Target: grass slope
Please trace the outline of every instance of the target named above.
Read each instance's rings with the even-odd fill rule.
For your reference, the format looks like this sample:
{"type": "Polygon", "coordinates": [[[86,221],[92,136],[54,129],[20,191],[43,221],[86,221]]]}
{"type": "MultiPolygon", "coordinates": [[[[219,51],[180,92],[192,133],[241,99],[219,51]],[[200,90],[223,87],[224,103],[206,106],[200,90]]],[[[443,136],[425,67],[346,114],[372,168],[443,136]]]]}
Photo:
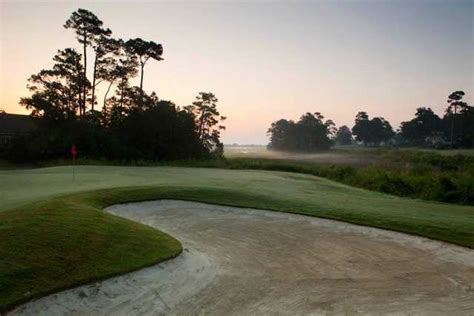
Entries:
{"type": "MultiPolygon", "coordinates": [[[[124,273],[157,263],[176,256],[182,251],[181,244],[169,235],[147,226],[105,213],[101,210],[105,205],[105,201],[100,202],[90,199],[88,194],[50,199],[17,209],[0,212],[0,313],[33,298],[39,297],[59,290],[124,273]]],[[[106,202],[111,203],[115,202],[112,197],[106,202]]]]}
{"type": "Polygon", "coordinates": [[[430,202],[401,198],[351,187],[313,176],[281,172],[190,168],[156,167],[104,167],[82,166],[76,168],[76,183],[71,182],[71,167],[0,171],[0,305],[2,310],[34,297],[90,281],[133,270],[174,256],[182,250],[179,243],[167,235],[145,226],[107,214],[100,210],[105,206],[116,203],[164,198],[189,200],[290,212],[341,220],[359,224],[390,229],[446,241],[474,248],[474,207],[430,202]]]}

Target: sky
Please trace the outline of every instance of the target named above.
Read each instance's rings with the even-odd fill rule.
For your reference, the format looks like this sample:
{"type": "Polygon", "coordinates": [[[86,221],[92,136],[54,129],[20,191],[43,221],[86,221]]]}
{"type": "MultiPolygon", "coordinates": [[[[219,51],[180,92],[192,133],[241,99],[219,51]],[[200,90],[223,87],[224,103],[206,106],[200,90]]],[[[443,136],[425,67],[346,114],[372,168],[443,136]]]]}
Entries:
{"type": "MultiPolygon", "coordinates": [[[[80,49],[72,30],[63,29],[63,25],[73,11],[82,8],[92,11],[112,30],[114,37],[125,39],[139,37],[160,43],[164,46],[163,62],[150,61],[145,68],[144,89],[148,92],[155,91],[161,99],[170,100],[180,106],[189,105],[200,91],[213,92],[219,99],[218,108],[227,118],[223,143],[264,144],[268,142],[266,131],[272,122],[282,118],[297,120],[305,112],[320,112],[338,126],[347,125],[352,128],[357,111],[367,111],[370,117],[381,116],[389,120],[394,128],[413,117],[417,107],[428,106],[441,116],[445,108],[447,96],[453,91],[464,90],[468,104],[474,104],[474,1],[438,0],[390,1],[215,1],[158,2],[146,1],[0,1],[0,107],[9,113],[29,113],[18,104],[21,97],[31,95],[26,87],[28,76],[53,65],[52,58],[57,50],[68,47],[80,49]]],[[[133,81],[138,86],[138,77],[133,81]]],[[[104,91],[105,84],[98,89],[104,91]]]]}

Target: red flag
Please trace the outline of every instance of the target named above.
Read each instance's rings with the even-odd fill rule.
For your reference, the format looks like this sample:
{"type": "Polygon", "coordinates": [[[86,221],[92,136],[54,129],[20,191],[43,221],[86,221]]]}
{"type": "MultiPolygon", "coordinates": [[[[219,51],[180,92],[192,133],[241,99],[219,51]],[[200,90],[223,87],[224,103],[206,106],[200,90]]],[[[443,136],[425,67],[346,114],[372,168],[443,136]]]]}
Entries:
{"type": "Polygon", "coordinates": [[[78,155],[77,154],[77,149],[75,145],[72,145],[71,149],[70,150],[71,154],[74,156],[78,155]]]}

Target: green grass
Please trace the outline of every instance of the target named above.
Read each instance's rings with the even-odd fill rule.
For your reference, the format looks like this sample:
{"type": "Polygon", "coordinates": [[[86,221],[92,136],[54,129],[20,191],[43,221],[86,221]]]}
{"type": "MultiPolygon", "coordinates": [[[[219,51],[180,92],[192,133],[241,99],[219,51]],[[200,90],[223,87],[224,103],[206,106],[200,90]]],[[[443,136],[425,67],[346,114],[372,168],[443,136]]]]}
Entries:
{"type": "Polygon", "coordinates": [[[219,167],[239,169],[257,169],[287,171],[310,174],[331,179],[349,185],[399,196],[459,204],[474,205],[474,150],[441,150],[408,148],[362,147],[341,146],[339,148],[312,154],[270,151],[263,147],[234,147],[226,148],[225,154],[228,160],[219,163],[208,162],[219,167]]]}
{"type": "Polygon", "coordinates": [[[0,312],[5,311],[25,301],[67,288],[124,273],[157,263],[176,256],[182,251],[181,244],[169,235],[147,226],[105,213],[101,209],[108,204],[122,201],[119,196],[97,199],[93,193],[72,196],[53,198],[16,209],[0,212],[0,276],[0,312]]]}
{"type": "Polygon", "coordinates": [[[174,256],[182,250],[179,243],[167,235],[146,226],[113,216],[102,211],[102,207],[115,203],[165,198],[189,200],[236,206],[251,207],[304,214],[394,230],[432,238],[474,248],[474,207],[439,203],[403,198],[351,187],[325,179],[303,174],[254,170],[240,170],[164,167],[76,166],[76,183],[72,182],[72,167],[59,167],[23,170],[0,170],[0,300],[0,311],[23,301],[65,288],[143,267],[174,256]]]}
{"type": "Polygon", "coordinates": [[[33,163],[15,163],[2,159],[0,159],[0,170],[9,170],[22,169],[26,169],[35,167],[39,167],[33,163]]]}
{"type": "MultiPolygon", "coordinates": [[[[377,148],[367,147],[352,147],[348,146],[312,154],[269,151],[263,146],[240,146],[226,148],[225,159],[165,161],[146,161],[142,160],[126,162],[128,166],[166,166],[208,168],[243,169],[281,171],[295,172],[323,177],[349,185],[366,189],[404,197],[415,198],[450,203],[474,205],[474,155],[462,154],[470,151],[449,150],[439,151],[423,149],[406,148],[402,149],[382,147],[377,148]],[[454,153],[444,155],[437,152],[449,152],[454,153]]],[[[120,161],[98,160],[85,158],[81,158],[76,161],[77,165],[102,166],[119,166],[125,163],[120,161]]],[[[49,161],[37,162],[36,167],[66,166],[71,164],[71,160],[55,160],[49,161]]]]}
{"type": "Polygon", "coordinates": [[[474,205],[474,160],[465,156],[452,156],[448,159],[427,158],[422,155],[418,157],[412,157],[411,167],[403,168],[393,168],[376,165],[366,166],[334,165],[320,164],[308,162],[279,160],[273,159],[243,158],[236,158],[218,162],[208,162],[208,165],[220,168],[266,170],[283,171],[308,174],[326,178],[349,185],[375,191],[406,197],[443,202],[470,205],[474,205]]]}

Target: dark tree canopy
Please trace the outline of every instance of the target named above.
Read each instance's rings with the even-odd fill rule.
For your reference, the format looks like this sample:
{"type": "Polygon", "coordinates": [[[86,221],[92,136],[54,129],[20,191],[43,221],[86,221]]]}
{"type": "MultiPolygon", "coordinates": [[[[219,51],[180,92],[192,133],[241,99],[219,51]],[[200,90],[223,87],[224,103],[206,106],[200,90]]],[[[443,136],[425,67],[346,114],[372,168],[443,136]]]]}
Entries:
{"type": "Polygon", "coordinates": [[[418,108],[414,118],[409,121],[403,122],[401,124],[398,143],[401,145],[416,146],[427,146],[441,148],[474,148],[474,108],[462,100],[465,95],[464,91],[456,91],[448,95],[447,105],[445,115],[441,118],[437,115],[429,108],[422,107],[418,108]]]}
{"type": "Polygon", "coordinates": [[[334,124],[331,120],[323,121],[324,117],[318,112],[314,113],[307,113],[301,116],[300,120],[297,123],[283,119],[273,122],[267,133],[270,137],[269,149],[289,151],[314,152],[321,150],[328,149],[332,144],[330,137],[334,130],[334,124]]]}
{"type": "Polygon", "coordinates": [[[365,112],[360,112],[356,115],[355,124],[353,128],[352,127],[352,132],[355,137],[357,141],[365,143],[364,145],[378,146],[382,143],[388,142],[395,134],[389,122],[382,117],[376,117],[369,120],[369,115],[365,112]]]}
{"type": "MultiPolygon", "coordinates": [[[[457,124],[455,129],[456,133],[453,136],[453,140],[455,141],[454,146],[461,148],[474,148],[474,106],[464,106],[456,119],[457,124]]],[[[447,115],[445,119],[450,120],[450,115],[447,115]]]]}
{"type": "Polygon", "coordinates": [[[82,74],[83,68],[81,62],[81,55],[73,49],[69,49],[59,50],[53,58],[55,64],[51,70],[43,70],[36,74],[32,75],[28,81],[28,88],[33,93],[31,97],[21,99],[20,104],[31,110],[34,117],[43,117],[47,120],[53,121],[75,119],[76,115],[81,107],[82,98],[81,94],[82,90],[82,74]]]}
{"type": "Polygon", "coordinates": [[[82,85],[82,97],[80,109],[80,114],[85,116],[88,91],[90,86],[87,82],[87,45],[93,45],[96,49],[96,59],[94,65],[94,69],[91,104],[93,109],[95,100],[94,95],[96,74],[97,50],[100,46],[101,41],[111,35],[111,30],[107,28],[103,28],[103,23],[96,15],[89,11],[84,9],[79,9],[72,13],[69,19],[65,22],[64,27],[67,29],[72,29],[75,31],[78,42],[83,45],[83,62],[82,85]]]}
{"type": "Polygon", "coordinates": [[[350,129],[350,128],[345,125],[344,125],[340,127],[339,128],[336,133],[335,140],[336,144],[341,145],[351,145],[352,143],[352,133],[350,129]]]}
{"type": "Polygon", "coordinates": [[[146,41],[140,38],[134,38],[136,39],[131,39],[126,42],[127,46],[133,54],[136,54],[139,58],[141,63],[145,63],[151,58],[159,61],[164,59],[160,56],[163,54],[163,48],[161,44],[158,44],[152,41],[146,41]]]}
{"type": "Polygon", "coordinates": [[[462,100],[465,94],[464,91],[455,91],[449,95],[447,100],[448,106],[446,110],[446,116],[450,118],[450,123],[451,127],[450,134],[450,141],[451,147],[453,147],[460,142],[459,137],[460,131],[456,125],[456,119],[458,115],[458,110],[465,111],[468,107],[467,103],[462,100]]]}
{"type": "Polygon", "coordinates": [[[207,158],[222,155],[222,144],[219,139],[219,130],[223,126],[215,127],[212,118],[218,109],[195,109],[194,113],[186,109],[181,109],[172,102],[159,100],[156,94],[145,95],[138,87],[128,87],[124,93],[123,107],[119,100],[115,100],[107,115],[99,113],[99,117],[93,112],[88,112],[83,119],[67,119],[68,108],[56,108],[56,103],[51,103],[44,99],[42,95],[34,96],[28,100],[41,110],[37,116],[40,123],[35,133],[17,140],[14,150],[7,156],[18,161],[25,160],[40,160],[67,157],[71,144],[76,144],[81,157],[120,160],[163,160],[207,158]],[[198,124],[201,120],[205,121],[202,125],[198,124]],[[47,112],[51,119],[45,116],[47,112]],[[203,131],[199,133],[201,126],[203,131]]]}
{"type": "Polygon", "coordinates": [[[185,107],[185,110],[193,116],[197,127],[198,136],[201,141],[202,145],[210,151],[218,150],[219,151],[223,151],[223,144],[219,141],[220,135],[220,131],[226,128],[222,125],[218,125],[222,122],[226,120],[226,117],[220,115],[219,111],[217,109],[217,105],[218,100],[215,95],[209,92],[200,92],[196,99],[192,104],[185,107]]]}
{"type": "Polygon", "coordinates": [[[164,60],[161,56],[163,53],[163,48],[161,44],[158,44],[152,41],[146,41],[139,38],[134,38],[136,39],[131,39],[126,42],[126,45],[131,54],[136,55],[140,63],[141,70],[140,83],[140,89],[143,90],[144,67],[147,62],[150,58],[159,61],[164,60]]]}
{"type": "Polygon", "coordinates": [[[431,108],[419,107],[416,112],[415,116],[412,120],[401,123],[401,127],[400,132],[403,139],[407,144],[417,146],[423,146],[431,144],[437,136],[438,137],[442,131],[442,120],[433,112],[431,108]]]}
{"type": "Polygon", "coordinates": [[[109,36],[111,33],[110,29],[103,29],[103,22],[93,13],[87,10],[81,8],[76,11],[72,13],[69,19],[65,22],[64,27],[68,29],[70,28],[75,31],[77,40],[82,44],[90,45],[96,38],[102,35],[109,36]]]}
{"type": "Polygon", "coordinates": [[[268,146],[271,149],[279,149],[284,150],[287,148],[291,148],[294,128],[295,123],[293,121],[289,121],[285,119],[281,119],[272,123],[270,128],[268,129],[267,133],[270,137],[270,142],[268,146]]]}

